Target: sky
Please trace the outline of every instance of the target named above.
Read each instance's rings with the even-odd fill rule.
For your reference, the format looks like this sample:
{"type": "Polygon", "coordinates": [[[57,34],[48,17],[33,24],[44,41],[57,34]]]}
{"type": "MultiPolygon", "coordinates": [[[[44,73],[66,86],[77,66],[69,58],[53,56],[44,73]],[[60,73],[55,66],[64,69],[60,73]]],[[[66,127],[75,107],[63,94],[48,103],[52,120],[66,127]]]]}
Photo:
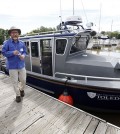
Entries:
{"type": "Polygon", "coordinates": [[[93,29],[97,31],[97,32],[104,31],[120,31],[120,0],[1,0],[0,3],[0,28],[7,29],[8,29],[12,26],[15,26],[21,29],[22,33],[23,34],[24,34],[33,30],[34,29],[40,28],[41,26],[48,27],[56,27],[60,22],[60,20],[65,21],[66,18],[73,15],[74,13],[74,16],[79,16],[81,17],[83,22],[82,24],[85,28],[86,27],[86,23],[91,22],[95,23],[94,24],[93,29]]]}

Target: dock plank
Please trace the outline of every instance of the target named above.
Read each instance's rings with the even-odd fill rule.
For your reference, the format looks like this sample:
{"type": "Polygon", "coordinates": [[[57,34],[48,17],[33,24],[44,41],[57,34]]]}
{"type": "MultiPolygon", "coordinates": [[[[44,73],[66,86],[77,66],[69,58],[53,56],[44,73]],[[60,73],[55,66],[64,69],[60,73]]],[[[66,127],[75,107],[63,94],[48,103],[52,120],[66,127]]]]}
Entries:
{"type": "Polygon", "coordinates": [[[86,128],[90,122],[92,118],[91,116],[87,115],[83,118],[82,122],[78,123],[78,126],[75,127],[73,131],[72,129],[72,133],[79,134],[83,134],[85,132],[86,128]]]}
{"type": "Polygon", "coordinates": [[[96,119],[92,118],[92,119],[85,131],[84,134],[93,134],[94,133],[96,128],[97,128],[99,121],[100,120],[96,119]]]}
{"type": "Polygon", "coordinates": [[[110,125],[111,126],[108,126],[106,133],[107,134],[120,134],[120,132],[119,127],[117,130],[115,127],[110,125]]]}
{"type": "MultiPolygon", "coordinates": [[[[7,117],[2,119],[2,123],[8,128],[10,129],[11,128],[11,124],[15,123],[14,124],[14,125],[17,129],[17,125],[18,127],[21,122],[21,124],[26,120],[27,120],[33,115],[39,112],[40,115],[40,113],[39,109],[36,104],[31,105],[31,107],[26,107],[28,106],[21,104],[23,103],[19,103],[20,104],[15,106],[18,108],[15,108],[15,111],[10,112],[12,113],[9,113],[7,117]],[[18,112],[17,111],[21,112],[19,113],[19,117],[18,115],[18,112]],[[14,113],[17,112],[17,115],[14,113]],[[32,108],[32,111],[31,109],[32,108]],[[16,119],[18,120],[15,120],[16,119]]],[[[45,101],[44,99],[43,101],[45,101]]],[[[39,99],[40,101],[40,98],[39,99]]]]}
{"type": "Polygon", "coordinates": [[[21,103],[16,103],[15,99],[15,95],[9,77],[3,74],[1,75],[0,76],[0,91],[1,89],[0,98],[0,134],[120,134],[120,128],[117,127],[103,120],[84,111],[64,103],[35,89],[30,87],[26,85],[25,93],[25,97],[23,99],[21,103]]]}
{"type": "Polygon", "coordinates": [[[106,134],[106,132],[108,125],[106,122],[102,122],[100,121],[97,128],[95,132],[95,134],[106,134]]]}

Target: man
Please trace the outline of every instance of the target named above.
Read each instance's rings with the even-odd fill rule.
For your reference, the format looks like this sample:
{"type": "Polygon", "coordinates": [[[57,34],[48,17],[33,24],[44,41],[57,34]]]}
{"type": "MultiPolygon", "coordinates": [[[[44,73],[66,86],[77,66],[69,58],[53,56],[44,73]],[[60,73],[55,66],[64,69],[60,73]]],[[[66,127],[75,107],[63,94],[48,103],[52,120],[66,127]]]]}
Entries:
{"type": "Polygon", "coordinates": [[[21,97],[24,97],[24,90],[26,83],[26,76],[25,61],[24,61],[26,54],[26,49],[25,44],[21,41],[19,39],[19,35],[21,34],[21,30],[15,27],[11,27],[8,31],[8,33],[10,36],[10,38],[6,41],[3,43],[2,53],[4,57],[5,56],[7,59],[7,67],[9,71],[9,73],[14,89],[14,90],[16,94],[16,102],[21,102],[21,97]]]}

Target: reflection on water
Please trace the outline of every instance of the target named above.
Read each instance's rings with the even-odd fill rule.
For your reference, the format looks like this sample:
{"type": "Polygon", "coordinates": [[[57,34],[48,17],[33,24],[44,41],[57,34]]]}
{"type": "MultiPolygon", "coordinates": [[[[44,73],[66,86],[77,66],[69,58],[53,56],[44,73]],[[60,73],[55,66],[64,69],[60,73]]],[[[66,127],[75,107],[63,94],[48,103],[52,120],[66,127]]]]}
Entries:
{"type": "Polygon", "coordinates": [[[117,46],[111,46],[107,47],[103,47],[100,49],[95,48],[97,49],[86,50],[90,53],[100,55],[114,57],[120,59],[120,45],[119,47],[117,46]]]}
{"type": "MultiPolygon", "coordinates": [[[[111,47],[105,47],[100,49],[96,49],[88,50],[89,53],[100,55],[112,57],[114,57],[118,59],[120,62],[120,47],[117,47],[113,46],[111,47]]],[[[91,114],[103,119],[106,120],[106,121],[111,123],[119,127],[120,127],[120,113],[103,113],[87,111],[87,112],[91,113],[91,114]]]]}

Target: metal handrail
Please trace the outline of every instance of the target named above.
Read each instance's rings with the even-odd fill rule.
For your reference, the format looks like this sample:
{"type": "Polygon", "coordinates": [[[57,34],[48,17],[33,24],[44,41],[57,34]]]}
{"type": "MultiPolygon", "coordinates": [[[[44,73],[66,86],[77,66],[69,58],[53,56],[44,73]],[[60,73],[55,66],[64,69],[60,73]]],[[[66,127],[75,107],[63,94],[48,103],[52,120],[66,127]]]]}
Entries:
{"type": "Polygon", "coordinates": [[[107,80],[120,81],[120,78],[113,78],[107,77],[103,77],[89,76],[81,75],[71,74],[65,73],[55,72],[55,75],[58,75],[56,74],[60,75],[69,76],[81,78],[85,78],[85,81],[87,84],[88,78],[96,79],[96,80],[100,79],[103,80],[107,80]]]}
{"type": "MultiPolygon", "coordinates": [[[[74,30],[79,30],[77,29],[71,29],[73,30],[69,29],[64,29],[66,30],[60,30],[52,31],[42,32],[36,33],[26,34],[20,35],[20,37],[24,37],[35,36],[47,34],[53,34],[57,33],[66,32],[69,30],[70,32],[74,32],[74,30]]],[[[86,30],[85,28],[84,31],[86,30]]],[[[82,30],[81,32],[83,32],[82,30]]]]}
{"type": "MultiPolygon", "coordinates": [[[[56,30],[58,31],[50,31],[44,32],[34,33],[21,35],[20,37],[25,37],[34,36],[47,34],[52,34],[64,32],[68,31],[69,30],[56,30]]],[[[74,30],[70,30],[69,31],[73,31],[74,30]]]]}

